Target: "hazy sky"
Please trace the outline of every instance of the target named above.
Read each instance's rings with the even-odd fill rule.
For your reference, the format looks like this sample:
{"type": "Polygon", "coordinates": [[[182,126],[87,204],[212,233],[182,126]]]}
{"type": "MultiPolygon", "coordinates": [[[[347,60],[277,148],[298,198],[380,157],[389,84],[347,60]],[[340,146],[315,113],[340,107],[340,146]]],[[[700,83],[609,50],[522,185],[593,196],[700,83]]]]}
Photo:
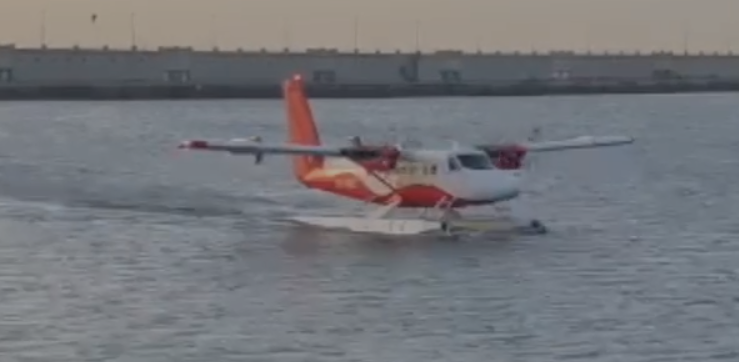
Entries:
{"type": "Polygon", "coordinates": [[[165,45],[187,45],[200,48],[217,44],[222,48],[279,48],[289,45],[294,48],[319,47],[354,48],[356,21],[358,47],[368,49],[415,49],[417,23],[420,48],[427,50],[441,49],[486,50],[574,49],[613,50],[682,50],[686,44],[690,50],[739,50],[739,0],[199,0],[0,0],[0,43],[15,43],[25,46],[38,45],[42,37],[42,14],[45,8],[46,43],[52,46],[93,46],[107,44],[117,47],[131,45],[131,13],[135,14],[133,20],[138,46],[150,48],[165,45]],[[93,25],[90,17],[94,12],[99,16],[93,25]]]}

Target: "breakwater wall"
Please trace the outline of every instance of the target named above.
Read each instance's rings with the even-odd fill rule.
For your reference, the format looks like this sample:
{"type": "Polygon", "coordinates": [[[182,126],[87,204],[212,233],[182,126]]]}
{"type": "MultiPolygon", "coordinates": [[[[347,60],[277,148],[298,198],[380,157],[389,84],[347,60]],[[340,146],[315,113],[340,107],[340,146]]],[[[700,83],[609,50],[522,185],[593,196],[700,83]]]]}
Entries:
{"type": "Polygon", "coordinates": [[[467,53],[455,51],[442,51],[433,53],[373,52],[341,52],[331,49],[316,49],[299,52],[195,50],[191,48],[160,48],[156,50],[124,49],[40,48],[19,48],[13,45],[2,45],[0,49],[0,99],[165,99],[190,98],[279,98],[281,81],[292,74],[301,73],[306,79],[309,94],[314,97],[380,97],[512,95],[699,92],[704,91],[739,91],[739,54],[723,53],[678,54],[674,53],[596,53],[588,54],[569,52],[525,53],[467,53]]]}

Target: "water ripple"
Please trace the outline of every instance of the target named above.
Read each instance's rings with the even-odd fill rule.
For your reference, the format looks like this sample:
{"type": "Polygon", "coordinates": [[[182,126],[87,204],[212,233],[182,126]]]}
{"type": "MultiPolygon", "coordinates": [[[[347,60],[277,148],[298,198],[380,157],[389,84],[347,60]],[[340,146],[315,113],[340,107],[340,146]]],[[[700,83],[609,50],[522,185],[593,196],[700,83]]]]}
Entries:
{"type": "Polygon", "coordinates": [[[282,222],[283,217],[310,209],[319,212],[346,207],[349,203],[299,188],[289,176],[287,159],[270,158],[266,167],[255,167],[249,159],[176,152],[172,149],[182,138],[260,134],[271,140],[284,140],[281,103],[270,101],[137,102],[54,102],[0,109],[0,319],[0,355],[9,360],[57,361],[225,361],[264,360],[297,361],[498,361],[731,361],[739,358],[736,342],[739,268],[737,185],[736,101],[732,95],[676,95],[537,98],[340,101],[317,100],[315,108],[326,142],[343,142],[354,133],[378,140],[423,129],[426,143],[447,142],[448,134],[475,142],[525,136],[533,125],[543,125],[545,137],[556,138],[588,133],[633,135],[639,140],[633,147],[537,157],[518,210],[545,220],[553,231],[546,236],[484,235],[451,242],[439,239],[379,237],[303,228],[282,222]]]}

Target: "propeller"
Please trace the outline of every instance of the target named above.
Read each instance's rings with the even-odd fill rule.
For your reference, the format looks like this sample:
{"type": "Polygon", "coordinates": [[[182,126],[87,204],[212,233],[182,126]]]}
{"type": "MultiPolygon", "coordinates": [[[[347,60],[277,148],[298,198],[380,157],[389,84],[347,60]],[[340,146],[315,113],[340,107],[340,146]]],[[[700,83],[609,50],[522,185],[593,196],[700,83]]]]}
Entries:
{"type": "MultiPolygon", "coordinates": [[[[534,126],[530,132],[528,139],[527,137],[528,142],[536,142],[542,140],[542,130],[540,126],[534,126]]],[[[521,166],[524,169],[529,170],[533,169],[534,161],[533,157],[529,156],[529,157],[524,158],[521,166]]]]}
{"type": "MultiPolygon", "coordinates": [[[[262,164],[264,158],[264,154],[261,152],[257,152],[259,153],[255,153],[255,164],[258,165],[262,164]]],[[[255,143],[259,143],[263,142],[261,136],[253,136],[249,138],[249,140],[255,143]]]]}

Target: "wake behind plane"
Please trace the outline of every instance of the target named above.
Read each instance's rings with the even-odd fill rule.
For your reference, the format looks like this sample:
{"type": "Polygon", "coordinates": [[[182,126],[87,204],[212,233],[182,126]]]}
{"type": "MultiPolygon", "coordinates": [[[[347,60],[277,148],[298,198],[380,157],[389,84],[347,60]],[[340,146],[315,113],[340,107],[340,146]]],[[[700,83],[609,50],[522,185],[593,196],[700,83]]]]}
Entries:
{"type": "MultiPolygon", "coordinates": [[[[254,156],[257,164],[261,164],[265,155],[286,155],[292,158],[292,172],[296,180],[306,187],[375,206],[361,217],[339,216],[297,216],[294,221],[322,227],[347,229],[352,231],[391,234],[453,233],[461,229],[480,228],[480,221],[465,220],[459,210],[470,207],[499,204],[517,198],[521,193],[524,157],[533,153],[623,145],[633,143],[633,138],[620,136],[595,137],[587,136],[557,141],[532,141],[510,144],[477,145],[432,149],[399,145],[365,145],[356,137],[349,145],[324,145],[320,138],[301,76],[295,75],[283,83],[283,97],[286,110],[288,135],[286,143],[266,143],[260,138],[221,140],[189,140],[181,143],[178,148],[254,156]],[[420,210],[418,216],[407,218],[393,217],[394,212],[403,209],[420,210]]],[[[527,225],[542,232],[547,230],[539,220],[531,220],[527,225]]]]}

